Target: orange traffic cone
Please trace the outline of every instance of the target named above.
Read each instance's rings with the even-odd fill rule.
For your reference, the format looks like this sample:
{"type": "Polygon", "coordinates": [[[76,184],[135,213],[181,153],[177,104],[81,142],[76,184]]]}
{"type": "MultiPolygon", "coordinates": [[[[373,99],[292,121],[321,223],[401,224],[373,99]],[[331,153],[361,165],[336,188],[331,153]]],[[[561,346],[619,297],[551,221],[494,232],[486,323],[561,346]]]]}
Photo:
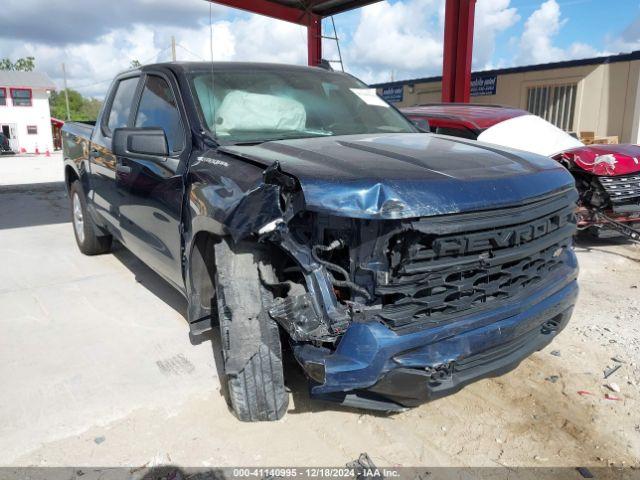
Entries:
{"type": "Polygon", "coordinates": [[[46,158],[47,157],[50,157],[51,155],[49,150],[47,149],[45,153],[46,158]]]}

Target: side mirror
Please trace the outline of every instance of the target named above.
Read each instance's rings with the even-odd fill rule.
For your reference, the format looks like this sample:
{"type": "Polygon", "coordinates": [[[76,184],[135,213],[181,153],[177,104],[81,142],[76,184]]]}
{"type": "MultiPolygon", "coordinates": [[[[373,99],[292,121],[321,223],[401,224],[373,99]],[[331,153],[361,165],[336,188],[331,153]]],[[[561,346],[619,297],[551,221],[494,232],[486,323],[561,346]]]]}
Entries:
{"type": "Polygon", "coordinates": [[[113,131],[112,149],[112,153],[117,156],[130,157],[130,156],[143,155],[164,157],[168,156],[168,146],[166,136],[162,128],[118,128],[113,131]]]}

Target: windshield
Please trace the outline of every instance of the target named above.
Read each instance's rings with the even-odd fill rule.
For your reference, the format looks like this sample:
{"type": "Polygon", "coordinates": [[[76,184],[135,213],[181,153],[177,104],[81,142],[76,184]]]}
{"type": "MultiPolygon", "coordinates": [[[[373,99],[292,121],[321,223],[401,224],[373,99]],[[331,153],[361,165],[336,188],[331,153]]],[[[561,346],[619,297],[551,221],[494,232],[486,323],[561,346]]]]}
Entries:
{"type": "Polygon", "coordinates": [[[192,74],[192,87],[206,127],[221,143],[250,143],[281,139],[305,138],[319,136],[345,135],[375,133],[388,133],[417,132],[410,122],[361,82],[350,76],[323,71],[281,68],[272,70],[219,70],[192,74]]]}

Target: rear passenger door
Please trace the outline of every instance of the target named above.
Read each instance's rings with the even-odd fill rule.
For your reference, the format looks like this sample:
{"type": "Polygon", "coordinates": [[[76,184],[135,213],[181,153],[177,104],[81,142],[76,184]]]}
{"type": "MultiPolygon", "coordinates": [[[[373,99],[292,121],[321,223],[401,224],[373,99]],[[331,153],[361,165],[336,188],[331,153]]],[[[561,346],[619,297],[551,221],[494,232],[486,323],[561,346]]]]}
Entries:
{"type": "Polygon", "coordinates": [[[132,154],[126,158],[118,158],[125,168],[118,175],[118,181],[127,193],[120,208],[123,231],[128,248],[152,268],[176,286],[183,288],[181,253],[181,234],[180,230],[181,208],[184,193],[182,173],[189,151],[188,130],[183,108],[179,101],[178,86],[170,75],[159,72],[148,72],[144,77],[137,107],[132,114],[132,128],[160,128],[165,132],[169,154],[165,157],[132,154]]]}
{"type": "Polygon", "coordinates": [[[115,129],[129,126],[131,121],[133,104],[138,94],[140,75],[136,74],[117,78],[107,99],[100,122],[94,129],[89,155],[90,165],[90,190],[87,194],[96,210],[110,231],[115,234],[117,238],[121,239],[122,233],[120,222],[120,208],[127,194],[119,185],[117,179],[118,171],[121,167],[112,151],[112,133],[115,129]]]}

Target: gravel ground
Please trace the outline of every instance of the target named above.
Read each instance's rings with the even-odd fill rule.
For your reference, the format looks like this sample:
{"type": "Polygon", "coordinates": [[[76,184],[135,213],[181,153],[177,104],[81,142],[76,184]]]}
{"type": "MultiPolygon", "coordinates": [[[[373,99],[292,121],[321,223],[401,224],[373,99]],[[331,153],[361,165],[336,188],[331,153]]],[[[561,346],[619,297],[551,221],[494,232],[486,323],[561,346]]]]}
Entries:
{"type": "Polygon", "coordinates": [[[0,465],[97,466],[137,466],[170,463],[189,466],[242,465],[343,465],[365,451],[380,466],[571,466],[640,465],[640,247],[620,241],[590,240],[576,246],[581,265],[581,295],[571,323],[550,346],[527,359],[515,370],[502,377],[477,382],[457,394],[400,414],[386,415],[342,408],[309,400],[301,376],[291,370],[288,381],[292,391],[289,411],[283,420],[274,423],[246,424],[234,420],[221,396],[211,350],[217,348],[217,338],[196,346],[189,345],[181,300],[169,293],[165,284],[124,252],[89,259],[76,252],[61,192],[28,193],[15,191],[0,196],[4,204],[46,212],[25,226],[8,214],[0,228],[0,254],[5,265],[11,260],[11,270],[0,277],[0,377],[7,392],[0,403],[0,465]],[[51,351],[51,344],[82,351],[84,361],[75,362],[73,356],[54,364],[61,369],[54,384],[42,373],[61,353],[51,351]],[[72,314],[79,304],[100,310],[98,336],[92,331],[96,318],[72,314]],[[15,326],[22,321],[47,327],[36,333],[15,326]],[[37,256],[27,269],[18,259],[17,254],[37,256]],[[77,279],[71,284],[59,273],[69,270],[77,279]],[[18,294],[34,300],[15,306],[18,294]],[[602,372],[618,365],[618,369],[606,380],[602,372]],[[78,296],[90,286],[91,292],[79,303],[78,296]],[[50,355],[31,356],[30,348],[50,355]]]}

